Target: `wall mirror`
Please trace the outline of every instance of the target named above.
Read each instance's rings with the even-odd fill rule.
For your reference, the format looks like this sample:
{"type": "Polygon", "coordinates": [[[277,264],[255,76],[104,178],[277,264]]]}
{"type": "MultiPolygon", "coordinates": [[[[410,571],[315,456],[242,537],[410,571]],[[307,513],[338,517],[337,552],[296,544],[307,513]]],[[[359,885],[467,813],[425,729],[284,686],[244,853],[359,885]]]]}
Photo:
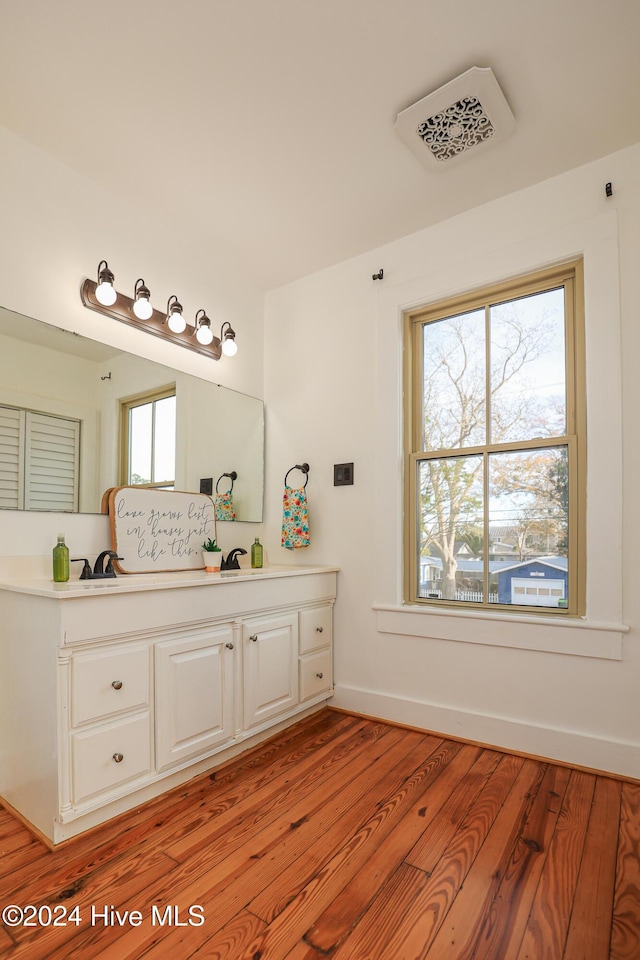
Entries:
{"type": "Polygon", "coordinates": [[[90,513],[100,513],[103,492],[122,483],[122,402],[175,387],[175,489],[199,493],[201,480],[211,478],[214,496],[219,478],[219,493],[230,491],[230,481],[222,475],[236,472],[231,493],[236,521],[262,522],[264,471],[264,404],[260,400],[0,307],[0,504],[1,508],[90,513]],[[64,460],[74,462],[71,472],[64,460]]]}

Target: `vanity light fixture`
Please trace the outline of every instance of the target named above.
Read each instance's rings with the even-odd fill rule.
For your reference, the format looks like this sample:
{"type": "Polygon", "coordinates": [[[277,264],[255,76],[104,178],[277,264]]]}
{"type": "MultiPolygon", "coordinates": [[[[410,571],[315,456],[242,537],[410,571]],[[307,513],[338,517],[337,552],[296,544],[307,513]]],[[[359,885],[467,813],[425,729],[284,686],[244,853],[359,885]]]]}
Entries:
{"type": "Polygon", "coordinates": [[[150,302],[150,292],[142,277],[136,281],[133,298],[118,293],[113,286],[114,276],[104,259],[98,264],[97,281],[85,279],[81,287],[81,298],[85,307],[213,359],[219,360],[224,352],[228,357],[236,354],[235,333],[228,322],[223,323],[220,338],[214,335],[211,328],[211,322],[204,309],[199,310],[195,319],[195,326],[188,326],[184,318],[182,306],[175,295],[170,296],[164,313],[153,308],[150,302]]]}
{"type": "Polygon", "coordinates": [[[136,281],[134,289],[134,294],[133,311],[137,318],[141,320],[149,320],[153,313],[153,308],[150,302],[150,292],[142,278],[136,281]]]}
{"type": "Polygon", "coordinates": [[[237,345],[235,341],[235,333],[228,321],[225,321],[222,325],[220,337],[222,344],[222,351],[225,356],[234,356],[237,352],[237,345]],[[228,328],[225,333],[225,327],[228,328]]]}
{"type": "Polygon", "coordinates": [[[96,298],[101,305],[108,306],[114,305],[117,295],[113,285],[114,279],[114,275],[110,270],[106,261],[104,260],[99,263],[97,274],[98,278],[95,293],[96,298]]]}
{"type": "Polygon", "coordinates": [[[167,305],[167,323],[170,330],[174,333],[178,334],[183,332],[186,328],[186,322],[183,315],[183,308],[174,294],[169,299],[167,305]]]}
{"type": "Polygon", "coordinates": [[[194,334],[198,342],[202,345],[208,345],[213,341],[214,337],[211,327],[211,322],[203,308],[196,313],[195,319],[194,334]]]}

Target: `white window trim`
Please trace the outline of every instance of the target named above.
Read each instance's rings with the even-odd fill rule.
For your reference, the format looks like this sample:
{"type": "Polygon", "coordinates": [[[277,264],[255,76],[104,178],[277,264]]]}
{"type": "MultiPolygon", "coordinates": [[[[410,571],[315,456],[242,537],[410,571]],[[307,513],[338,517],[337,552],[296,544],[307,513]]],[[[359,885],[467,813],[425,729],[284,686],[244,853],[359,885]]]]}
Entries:
{"type": "MultiPolygon", "coordinates": [[[[130,485],[129,477],[131,465],[130,459],[131,455],[130,444],[131,412],[138,407],[150,404],[155,404],[158,400],[174,397],[177,405],[177,387],[174,382],[166,385],[152,388],[144,392],[127,397],[120,398],[118,402],[119,406],[118,467],[118,473],[121,484],[130,485]]],[[[176,481],[177,455],[174,455],[174,464],[173,477],[135,485],[149,489],[175,489],[176,481]]],[[[155,443],[156,430],[154,418],[152,429],[152,444],[155,443]]],[[[176,422],[176,436],[177,434],[177,420],[176,422]]]]}
{"type": "Polygon", "coordinates": [[[561,619],[532,615],[514,614],[480,610],[472,613],[435,608],[427,611],[421,606],[401,605],[374,605],[377,629],[380,633],[419,637],[540,651],[558,654],[616,660],[623,659],[623,637],[630,629],[623,624],[588,621],[584,618],[565,618],[561,619]],[[514,624],[508,631],[500,631],[499,625],[514,624]]]}
{"type": "Polygon", "coordinates": [[[377,587],[376,624],[380,633],[476,643],[589,657],[622,659],[622,638],[628,630],[622,615],[622,403],[617,211],[610,210],[585,221],[552,228],[540,236],[511,238],[509,246],[481,247],[481,226],[466,233],[460,260],[450,264],[434,263],[434,273],[395,286],[387,281],[378,295],[378,330],[380,343],[389,342],[391,330],[395,332],[396,364],[390,363],[390,352],[380,351],[378,366],[378,483],[381,502],[398,504],[380,518],[380,547],[377,587]],[[429,610],[402,603],[403,511],[402,349],[404,312],[477,288],[583,256],[584,280],[587,401],[587,535],[586,614],[583,618],[556,618],[475,610],[429,610]],[[598,469],[597,464],[606,464],[606,479],[598,469]],[[390,396],[396,396],[395,409],[390,410],[390,396]],[[396,449],[396,461],[387,452],[396,449]]]}

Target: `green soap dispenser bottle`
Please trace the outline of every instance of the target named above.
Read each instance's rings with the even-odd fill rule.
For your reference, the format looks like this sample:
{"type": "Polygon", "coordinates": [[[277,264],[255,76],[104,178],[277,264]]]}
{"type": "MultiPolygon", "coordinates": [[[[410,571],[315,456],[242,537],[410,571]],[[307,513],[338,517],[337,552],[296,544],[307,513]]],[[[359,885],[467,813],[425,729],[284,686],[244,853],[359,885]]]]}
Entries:
{"type": "Polygon", "coordinates": [[[65,543],[64,534],[59,534],[56,545],[53,549],[53,578],[54,582],[67,582],[69,579],[69,550],[65,543]]]}
{"type": "Polygon", "coordinates": [[[263,548],[258,539],[256,537],[251,549],[251,568],[262,568],[263,564],[263,548]]]}

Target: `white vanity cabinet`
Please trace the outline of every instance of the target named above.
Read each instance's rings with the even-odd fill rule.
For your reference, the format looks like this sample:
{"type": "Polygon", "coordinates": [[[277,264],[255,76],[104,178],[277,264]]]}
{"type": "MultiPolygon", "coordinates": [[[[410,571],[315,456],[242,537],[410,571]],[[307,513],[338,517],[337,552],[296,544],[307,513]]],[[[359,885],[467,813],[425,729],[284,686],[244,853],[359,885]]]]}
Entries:
{"type": "Polygon", "coordinates": [[[318,607],[313,607],[299,611],[299,700],[304,702],[330,693],[333,687],[332,655],[333,651],[332,604],[325,604],[318,607]]]}
{"type": "Polygon", "coordinates": [[[125,786],[127,790],[148,778],[153,768],[150,689],[149,649],[145,644],[134,643],[128,645],[116,644],[80,652],[69,658],[62,658],[63,686],[67,690],[69,767],[69,795],[65,802],[70,810],[105,794],[109,795],[125,786]]]}
{"type": "Polygon", "coordinates": [[[336,592],[336,569],[293,567],[208,575],[200,571],[63,584],[0,581],[0,614],[4,628],[0,637],[0,797],[54,844],[144,802],[246,749],[296,718],[321,707],[332,694],[332,615],[336,592]]]}
{"type": "Polygon", "coordinates": [[[249,728],[287,713],[298,703],[298,615],[295,611],[284,616],[244,621],[242,625],[244,665],[243,677],[244,685],[244,728],[249,728]]]}
{"type": "Polygon", "coordinates": [[[71,767],[70,771],[71,791],[69,810],[80,809],[84,806],[103,799],[107,801],[124,790],[128,791],[147,780],[153,770],[151,730],[148,713],[121,718],[88,730],[74,731],[70,734],[71,767]]]}
{"type": "Polygon", "coordinates": [[[234,734],[234,634],[230,624],[199,631],[193,636],[157,642],[155,646],[156,762],[159,772],[178,763],[208,754],[213,749],[232,741],[234,734]]]}
{"type": "Polygon", "coordinates": [[[126,645],[116,644],[87,651],[80,651],[72,658],[69,694],[71,725],[76,728],[88,722],[109,718],[134,710],[149,710],[150,694],[149,652],[146,645],[133,642],[126,645]]]}
{"type": "Polygon", "coordinates": [[[333,603],[323,603],[293,612],[284,617],[245,621],[243,625],[244,667],[244,724],[247,728],[286,713],[295,705],[329,696],[333,688],[332,671],[333,649],[333,603]]]}

